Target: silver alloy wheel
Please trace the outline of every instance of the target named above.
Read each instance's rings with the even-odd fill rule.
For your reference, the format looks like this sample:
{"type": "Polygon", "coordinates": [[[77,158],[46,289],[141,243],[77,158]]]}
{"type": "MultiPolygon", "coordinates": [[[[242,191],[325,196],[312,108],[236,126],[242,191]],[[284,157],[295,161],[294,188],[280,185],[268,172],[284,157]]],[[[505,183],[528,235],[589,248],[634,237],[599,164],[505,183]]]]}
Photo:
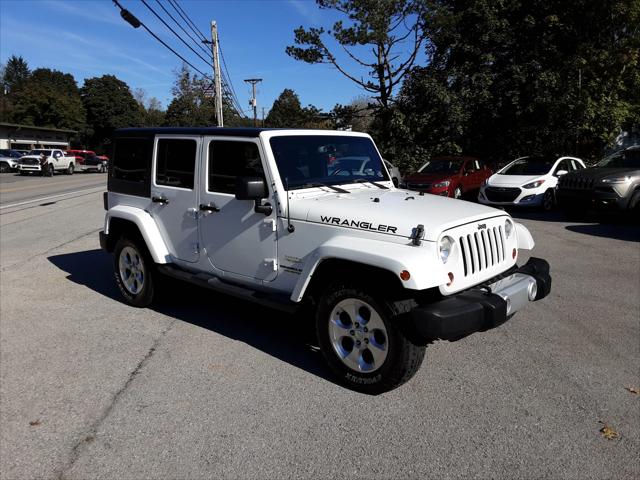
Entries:
{"type": "Polygon", "coordinates": [[[348,298],[337,303],[331,313],[328,326],[330,340],[334,350],[340,359],[346,366],[355,371],[368,373],[379,369],[386,359],[388,352],[388,336],[384,322],[376,310],[366,302],[355,298],[348,298]]]}
{"type": "Polygon", "coordinates": [[[143,289],[146,274],[144,264],[141,255],[134,247],[127,246],[122,249],[119,258],[119,273],[123,284],[129,293],[136,295],[143,289]]]}
{"type": "Polygon", "coordinates": [[[458,186],[454,191],[454,198],[457,199],[461,198],[462,196],[462,192],[460,188],[458,186]]]}

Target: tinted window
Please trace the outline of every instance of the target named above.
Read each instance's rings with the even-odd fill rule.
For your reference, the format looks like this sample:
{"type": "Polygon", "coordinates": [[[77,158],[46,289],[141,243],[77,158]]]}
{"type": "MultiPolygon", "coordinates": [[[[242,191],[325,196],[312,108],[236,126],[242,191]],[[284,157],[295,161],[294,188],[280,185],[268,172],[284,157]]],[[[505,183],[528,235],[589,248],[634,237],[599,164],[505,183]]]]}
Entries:
{"type": "Polygon", "coordinates": [[[152,152],[152,140],[145,138],[118,138],[115,143],[115,152],[113,162],[112,174],[114,179],[130,182],[143,183],[148,180],[148,174],[152,152]]]}
{"type": "Polygon", "coordinates": [[[209,157],[208,161],[209,165],[208,191],[234,194],[235,190],[236,178],[242,176],[251,176],[264,178],[264,174],[257,145],[251,142],[233,141],[211,141],[209,145],[209,157]]]}
{"type": "Polygon", "coordinates": [[[556,159],[539,157],[530,157],[528,158],[518,160],[510,166],[499,172],[499,174],[508,175],[542,175],[548,173],[551,169],[556,159]]]}
{"type": "Polygon", "coordinates": [[[157,144],[156,165],[156,184],[182,188],[193,189],[194,185],[194,178],[197,141],[190,139],[160,139],[157,144]]]}
{"type": "Polygon", "coordinates": [[[282,182],[291,189],[306,188],[320,184],[347,184],[370,180],[388,180],[386,172],[382,166],[382,161],[371,140],[364,137],[356,137],[325,135],[301,135],[297,136],[278,136],[270,139],[271,146],[282,182]]]}
{"type": "Polygon", "coordinates": [[[596,164],[596,167],[619,168],[640,168],[640,149],[634,149],[620,152],[605,158],[596,164]]]}
{"type": "Polygon", "coordinates": [[[563,170],[567,172],[571,171],[570,170],[569,165],[567,160],[562,160],[558,165],[554,173],[556,173],[559,171],[563,170]]]}
{"type": "MultiPolygon", "coordinates": [[[[431,174],[429,173],[438,174],[453,174],[459,172],[464,162],[463,160],[435,159],[429,161],[421,167],[418,171],[420,173],[431,174]]],[[[471,167],[471,163],[467,164],[469,170],[471,167]]]]}

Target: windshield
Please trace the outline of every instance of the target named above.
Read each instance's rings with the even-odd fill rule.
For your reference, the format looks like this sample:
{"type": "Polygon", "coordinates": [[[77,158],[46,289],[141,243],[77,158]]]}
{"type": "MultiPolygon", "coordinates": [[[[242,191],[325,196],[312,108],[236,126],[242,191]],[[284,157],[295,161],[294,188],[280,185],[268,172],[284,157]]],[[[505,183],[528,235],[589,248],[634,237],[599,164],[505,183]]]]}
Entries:
{"type": "Polygon", "coordinates": [[[504,175],[542,175],[549,172],[555,162],[555,159],[546,157],[529,157],[517,160],[509,166],[497,173],[499,174],[504,175]]]}
{"type": "Polygon", "coordinates": [[[47,156],[51,156],[52,154],[52,150],[48,150],[36,149],[35,150],[31,150],[29,153],[29,155],[37,155],[44,154],[47,156]]]}
{"type": "Polygon", "coordinates": [[[595,165],[595,167],[620,168],[640,168],[640,149],[634,149],[616,153],[603,159],[595,165]]]}
{"type": "Polygon", "coordinates": [[[463,160],[437,159],[433,159],[424,164],[418,171],[418,173],[433,174],[449,174],[458,173],[462,167],[463,163],[463,160]]]}
{"type": "Polygon", "coordinates": [[[271,138],[270,143],[277,164],[281,179],[286,188],[291,189],[305,188],[320,183],[330,185],[356,183],[363,180],[374,181],[383,181],[389,179],[385,170],[382,165],[382,161],[373,143],[369,138],[361,137],[322,135],[310,135],[308,136],[279,136],[271,138]]]}

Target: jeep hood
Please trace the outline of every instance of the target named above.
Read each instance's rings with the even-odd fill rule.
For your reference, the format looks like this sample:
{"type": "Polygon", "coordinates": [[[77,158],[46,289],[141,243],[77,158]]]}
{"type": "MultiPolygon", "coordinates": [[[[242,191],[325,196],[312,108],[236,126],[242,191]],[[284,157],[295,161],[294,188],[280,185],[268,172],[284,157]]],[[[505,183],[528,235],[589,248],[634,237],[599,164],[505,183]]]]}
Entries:
{"type": "Polygon", "coordinates": [[[503,211],[475,203],[429,194],[421,195],[417,192],[398,189],[382,190],[375,187],[352,189],[349,194],[323,193],[319,195],[297,197],[297,193],[291,196],[290,207],[292,219],[384,234],[410,238],[417,225],[422,224],[425,230],[424,240],[436,241],[442,231],[467,223],[498,216],[508,216],[503,211]]]}
{"type": "Polygon", "coordinates": [[[636,167],[591,167],[589,168],[570,173],[565,176],[568,178],[585,178],[599,180],[611,176],[636,176],[640,170],[636,167]]]}

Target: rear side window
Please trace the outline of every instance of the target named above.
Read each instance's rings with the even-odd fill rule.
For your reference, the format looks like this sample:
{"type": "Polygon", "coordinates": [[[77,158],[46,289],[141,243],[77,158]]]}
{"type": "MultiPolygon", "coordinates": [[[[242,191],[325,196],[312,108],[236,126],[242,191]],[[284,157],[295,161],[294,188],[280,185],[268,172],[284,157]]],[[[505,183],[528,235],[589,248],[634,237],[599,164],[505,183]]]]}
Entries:
{"type": "Polygon", "coordinates": [[[233,141],[211,141],[209,145],[208,170],[208,191],[235,194],[236,177],[248,176],[265,178],[257,145],[253,142],[233,141]]]}
{"type": "Polygon", "coordinates": [[[192,139],[159,139],[157,144],[156,163],[156,184],[166,186],[190,189],[194,189],[194,178],[196,159],[197,142],[192,139]]]}
{"type": "Polygon", "coordinates": [[[128,137],[124,137],[115,139],[114,151],[109,180],[109,190],[116,192],[140,196],[150,196],[150,176],[151,160],[153,148],[153,140],[149,137],[128,137]]]}

